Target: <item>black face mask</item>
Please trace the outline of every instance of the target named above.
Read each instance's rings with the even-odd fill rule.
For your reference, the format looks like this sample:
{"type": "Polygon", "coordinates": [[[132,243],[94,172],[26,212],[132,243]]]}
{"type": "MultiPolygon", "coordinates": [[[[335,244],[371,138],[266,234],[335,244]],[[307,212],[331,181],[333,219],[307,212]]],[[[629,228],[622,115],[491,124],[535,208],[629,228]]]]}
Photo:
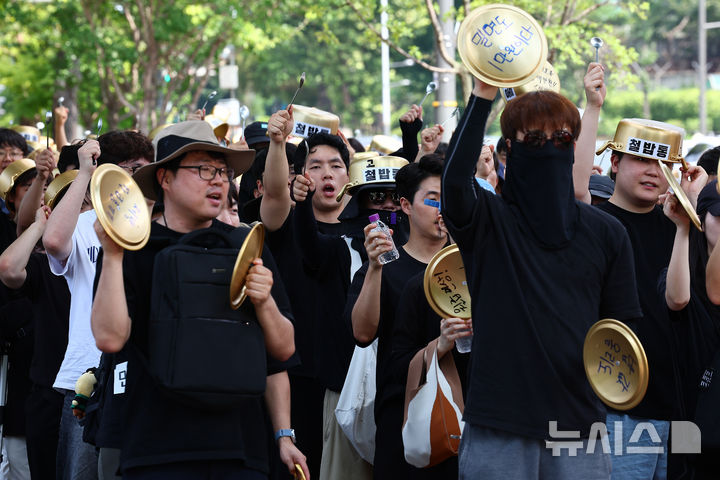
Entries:
{"type": "Polygon", "coordinates": [[[572,145],[566,149],[558,148],[550,140],[540,149],[529,148],[524,144],[513,140],[508,155],[507,165],[508,170],[502,192],[503,198],[516,207],[530,229],[534,237],[545,248],[560,248],[566,246],[574,236],[578,210],[575,200],[572,173],[574,158],[574,149],[572,145]]]}

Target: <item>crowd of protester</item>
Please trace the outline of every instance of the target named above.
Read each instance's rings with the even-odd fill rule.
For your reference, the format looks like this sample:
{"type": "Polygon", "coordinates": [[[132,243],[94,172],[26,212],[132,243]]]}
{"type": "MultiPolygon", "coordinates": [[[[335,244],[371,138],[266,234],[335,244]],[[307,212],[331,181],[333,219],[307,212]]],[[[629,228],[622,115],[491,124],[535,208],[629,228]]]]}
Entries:
{"type": "MultiPolygon", "coordinates": [[[[706,151],[697,164],[681,168],[681,186],[701,219],[703,230],[696,230],[663,175],[657,161],[613,146],[609,175],[593,165],[598,122],[605,96],[604,66],[591,62],[584,80],[587,103],[581,119],[577,107],[559,93],[529,92],[507,102],[500,121],[503,137],[495,144],[484,144],[484,130],[498,89],[478,80],[449,145],[442,143],[443,126],[423,127],[423,109],[415,104],[399,118],[404,147],[389,154],[367,151],[356,139],[325,132],[296,139],[292,106],[247,127],[239,143],[231,143],[205,120],[203,110],[151,134],[117,130],[69,143],[64,134],[65,108],[57,107],[53,149],[30,128],[0,128],[0,297],[0,340],[9,362],[2,439],[6,479],[292,478],[348,479],[549,478],[617,479],[716,478],[720,473],[712,388],[707,376],[720,360],[720,253],[713,250],[720,235],[720,199],[715,176],[720,148],[706,151]],[[264,247],[244,278],[246,299],[238,311],[245,323],[259,326],[259,336],[244,340],[257,352],[244,375],[261,372],[263,388],[218,409],[171,394],[157,379],[155,360],[177,348],[175,363],[208,377],[235,373],[228,365],[216,364],[235,337],[180,345],[197,332],[159,338],[158,292],[179,279],[155,275],[166,251],[200,230],[238,250],[256,221],[264,226],[264,247]],[[402,432],[410,359],[435,340],[438,357],[452,356],[461,380],[465,406],[460,453],[426,469],[406,462],[402,432]],[[589,328],[603,317],[623,321],[635,331],[648,356],[649,390],[638,405],[624,412],[605,406],[593,391],[584,370],[581,346],[589,328]],[[139,250],[124,249],[100,224],[90,189],[94,171],[104,164],[114,164],[130,174],[146,200],[152,219],[148,243],[139,250]],[[354,354],[376,351],[373,456],[362,455],[335,415],[354,354]],[[422,282],[427,266],[439,251],[457,241],[472,300],[472,319],[442,318],[427,304],[422,282]],[[672,454],[672,421],[694,421],[703,428],[702,454],[672,454]],[[576,432],[583,447],[575,454],[553,455],[550,421],[561,431],[576,432]],[[612,451],[588,448],[590,427],[605,422],[612,451]],[[617,445],[659,446],[636,455],[622,454],[617,445]],[[650,424],[657,436],[630,438],[639,426],[650,424]],[[374,214],[394,232],[391,240],[375,228],[374,214]],[[396,245],[400,258],[384,265],[379,258],[396,245]],[[455,341],[472,337],[472,351],[459,353],[455,341]],[[80,378],[92,378],[90,392],[79,392],[80,378]]],[[[213,297],[210,289],[167,300],[184,315],[213,297]]]]}

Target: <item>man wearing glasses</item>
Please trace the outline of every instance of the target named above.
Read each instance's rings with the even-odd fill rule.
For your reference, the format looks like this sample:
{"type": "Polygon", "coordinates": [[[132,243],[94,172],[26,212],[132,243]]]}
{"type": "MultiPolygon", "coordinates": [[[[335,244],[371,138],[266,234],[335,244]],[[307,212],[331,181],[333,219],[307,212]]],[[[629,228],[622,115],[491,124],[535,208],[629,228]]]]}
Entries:
{"type": "MultiPolygon", "coordinates": [[[[202,121],[188,121],[169,126],[155,138],[156,162],[137,171],[133,177],[147,198],[164,201],[164,214],[151,225],[150,241],[142,250],[126,252],[107,235],[97,223],[95,227],[103,246],[103,256],[92,315],[93,330],[98,347],[109,353],[125,350],[128,356],[128,410],[123,422],[124,426],[121,461],[123,478],[132,479],[156,478],[205,478],[211,470],[218,478],[259,479],[268,477],[268,444],[261,397],[250,396],[225,410],[207,410],[180,402],[164,393],[151,376],[144,359],[152,358],[148,340],[151,336],[150,309],[153,292],[153,265],[158,252],[185,234],[207,228],[230,233],[234,228],[215,219],[225,206],[230,182],[235,174],[246,172],[254,157],[254,150],[232,150],[218,144],[209,124],[202,121]]],[[[261,258],[255,258],[244,282],[248,298],[242,308],[259,322],[264,335],[264,346],[268,356],[268,371],[274,368],[270,358],[285,362],[294,352],[293,329],[288,301],[280,282],[272,282],[277,273],[266,249],[261,258]]],[[[272,417],[275,405],[269,382],[266,399],[272,417]]],[[[197,351],[199,363],[204,352],[197,351]]]]}
{"type": "Polygon", "coordinates": [[[24,158],[29,154],[30,150],[24,137],[13,130],[5,128],[0,128],[0,174],[11,162],[24,158]]]}
{"type": "Polygon", "coordinates": [[[459,478],[503,479],[507,478],[610,479],[610,457],[602,448],[587,449],[591,425],[605,420],[606,410],[588,383],[583,367],[582,346],[589,327],[604,317],[625,321],[640,317],[630,242],[620,222],[592,207],[575,200],[572,175],[575,145],[581,122],[576,106],[561,95],[546,91],[525,93],[507,104],[499,122],[508,147],[507,164],[509,171],[501,196],[493,195],[469,180],[482,146],[484,129],[497,89],[475,78],[474,93],[450,143],[442,181],[442,216],[462,255],[472,300],[473,338],[469,387],[464,413],[465,424],[460,445],[459,478]],[[549,449],[559,437],[571,435],[578,449],[549,449]]]}

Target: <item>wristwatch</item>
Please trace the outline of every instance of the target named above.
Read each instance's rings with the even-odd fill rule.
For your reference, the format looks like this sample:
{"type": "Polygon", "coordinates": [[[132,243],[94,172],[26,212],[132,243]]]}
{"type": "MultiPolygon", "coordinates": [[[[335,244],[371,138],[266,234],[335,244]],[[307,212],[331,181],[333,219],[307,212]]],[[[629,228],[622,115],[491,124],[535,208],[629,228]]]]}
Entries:
{"type": "Polygon", "coordinates": [[[296,442],[296,438],[294,429],[281,429],[276,432],[275,433],[275,439],[276,443],[278,442],[281,437],[290,437],[294,445],[296,442]]]}

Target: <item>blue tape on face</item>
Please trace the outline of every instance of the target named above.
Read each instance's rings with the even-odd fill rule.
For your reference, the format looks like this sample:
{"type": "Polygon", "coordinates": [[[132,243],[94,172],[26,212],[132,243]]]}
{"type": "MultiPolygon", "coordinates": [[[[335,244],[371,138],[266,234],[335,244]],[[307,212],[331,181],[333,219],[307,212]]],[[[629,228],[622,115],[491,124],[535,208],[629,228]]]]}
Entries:
{"type": "Polygon", "coordinates": [[[424,202],[425,206],[426,205],[440,209],[441,204],[439,203],[441,202],[430,199],[425,199],[424,202]]]}

